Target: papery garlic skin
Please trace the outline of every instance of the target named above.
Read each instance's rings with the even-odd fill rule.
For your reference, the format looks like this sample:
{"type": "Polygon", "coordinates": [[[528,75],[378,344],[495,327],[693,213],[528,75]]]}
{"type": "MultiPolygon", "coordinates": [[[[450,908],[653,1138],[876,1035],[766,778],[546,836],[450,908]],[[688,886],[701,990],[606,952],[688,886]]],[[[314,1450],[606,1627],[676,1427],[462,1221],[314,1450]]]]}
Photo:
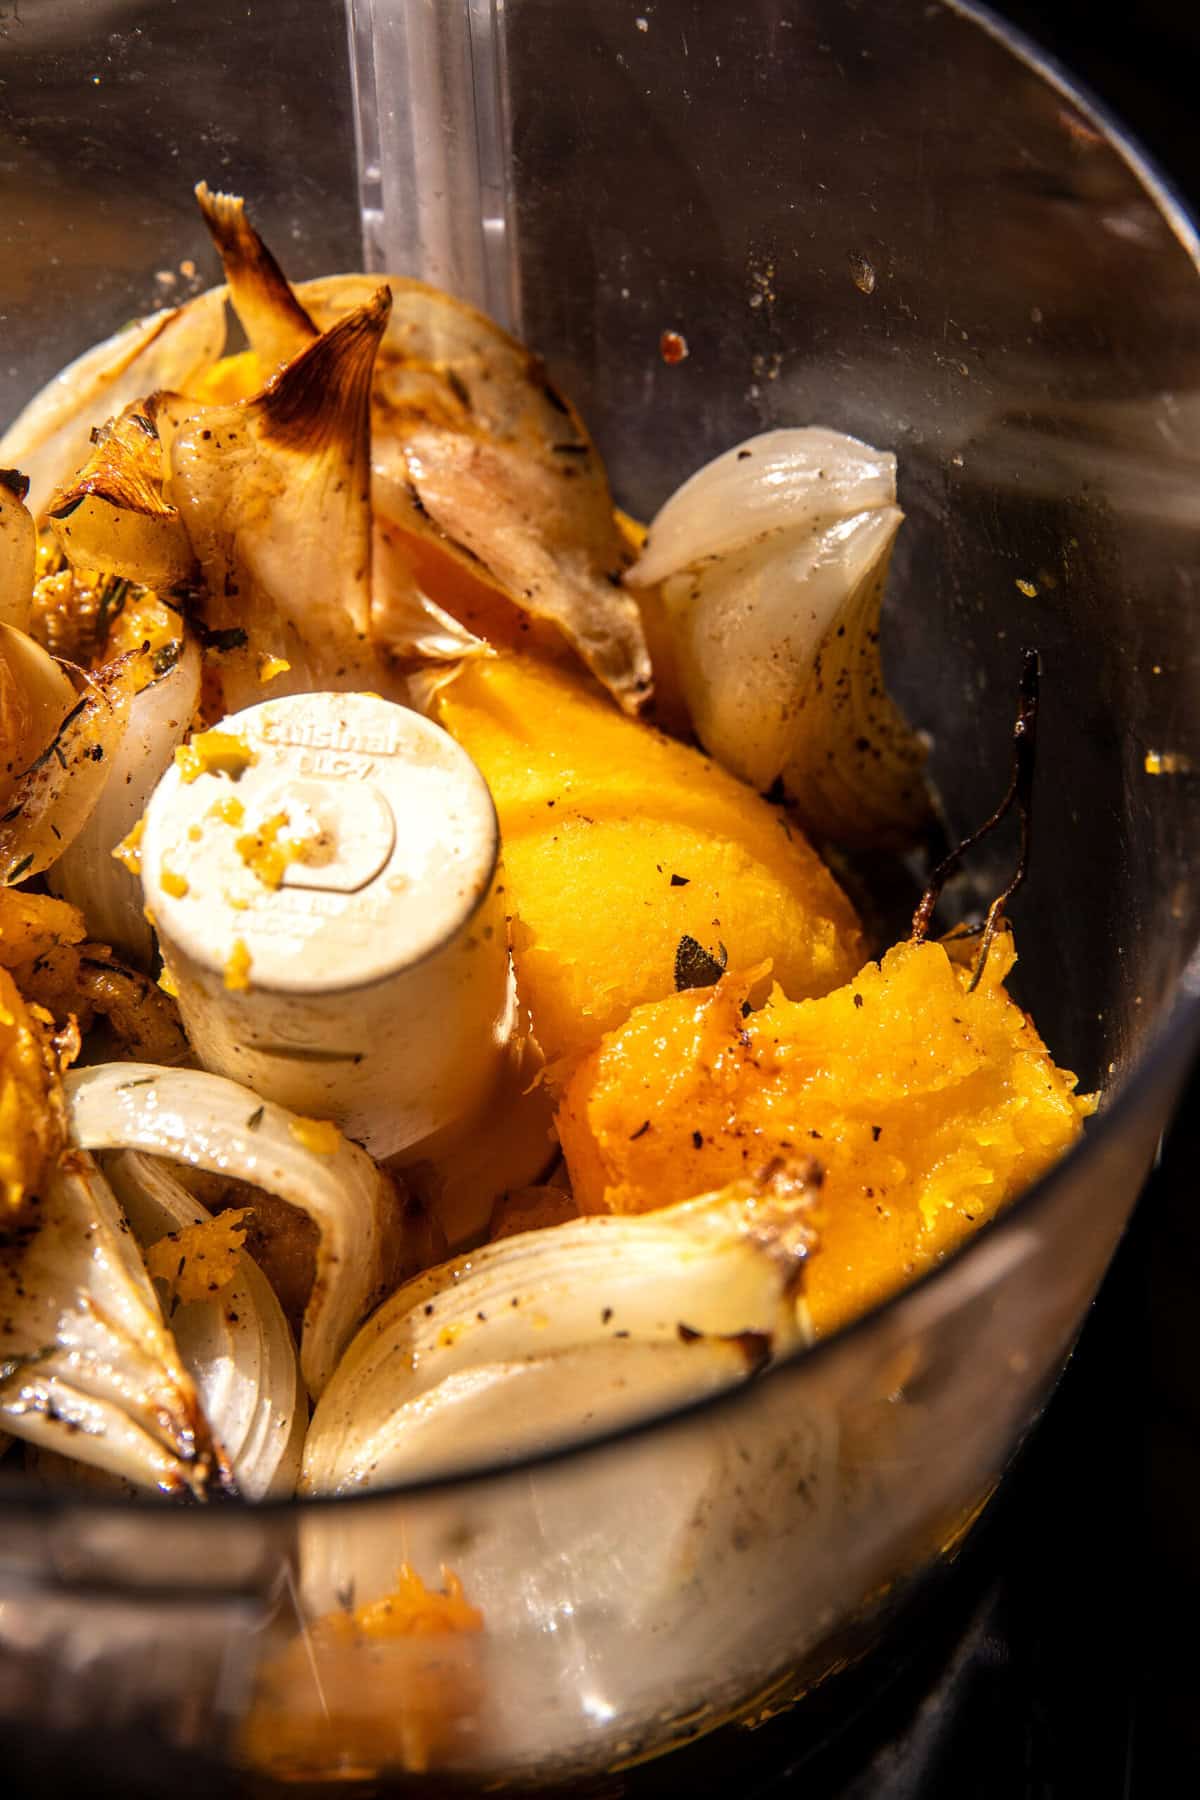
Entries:
{"type": "Polygon", "coordinates": [[[280,267],[246,215],[245,201],[239,196],[213,191],[202,180],[193,191],[218,251],[229,283],[229,297],[248,338],[264,379],[293,358],[318,336],[318,331],[287,282],[280,267]]]}

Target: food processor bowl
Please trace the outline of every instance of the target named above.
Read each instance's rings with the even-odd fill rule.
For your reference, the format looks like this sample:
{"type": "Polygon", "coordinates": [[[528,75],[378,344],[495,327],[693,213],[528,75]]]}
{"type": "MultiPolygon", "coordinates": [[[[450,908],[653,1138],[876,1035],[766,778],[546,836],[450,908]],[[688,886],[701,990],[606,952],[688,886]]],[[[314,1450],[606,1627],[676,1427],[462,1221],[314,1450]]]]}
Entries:
{"type": "MultiPolygon", "coordinates": [[[[725,1721],[760,1719],[892,1629],[910,1592],[953,1551],[1046,1402],[1129,1215],[1194,1052],[1199,1022],[1195,861],[1200,835],[1200,283],[1193,227],[1140,156],[1066,78],[980,10],[919,0],[469,0],[353,0],[349,21],[336,0],[179,8],[143,0],[48,1],[0,27],[1,412],[8,418],[66,360],[125,321],[219,278],[189,191],[197,179],[250,195],[259,225],[294,279],[363,261],[451,284],[492,309],[539,351],[596,433],[621,506],[644,518],[702,461],[756,430],[818,421],[897,452],[905,518],[885,611],[885,656],[894,692],[932,740],[931,768],[952,834],[973,828],[1002,792],[1022,650],[1040,650],[1044,683],[1032,868],[1011,913],[1021,958],[1011,985],[1060,1061],[1104,1098],[1082,1141],[1063,1163],[941,1267],[845,1330],[720,1398],[536,1460],[422,1487],[299,1504],[178,1509],[29,1486],[11,1456],[0,1464],[0,1735],[24,1747],[74,1744],[148,1793],[186,1769],[411,1784],[550,1783],[648,1758],[725,1721]],[[307,1623],[386,1591],[404,1560],[435,1586],[442,1563],[458,1574],[484,1628],[457,1638],[349,1643],[307,1623]]],[[[1004,885],[1015,847],[1002,833],[977,851],[961,906],[1004,885]]]]}

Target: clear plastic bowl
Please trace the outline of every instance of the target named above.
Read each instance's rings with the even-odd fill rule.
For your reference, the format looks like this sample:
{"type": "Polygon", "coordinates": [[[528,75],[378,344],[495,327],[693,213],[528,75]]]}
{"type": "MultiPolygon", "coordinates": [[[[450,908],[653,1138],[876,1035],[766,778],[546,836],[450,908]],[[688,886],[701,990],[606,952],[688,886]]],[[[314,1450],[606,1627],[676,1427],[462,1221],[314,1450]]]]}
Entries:
{"type": "MultiPolygon", "coordinates": [[[[1044,656],[1043,736],[1032,875],[1013,912],[1022,959],[1013,984],[1061,1061],[1106,1090],[1104,1108],[1067,1161],[943,1267],[852,1327],[731,1396],[582,1447],[472,1479],[330,1503],[184,1511],[36,1494],[0,1467],[0,1733],[24,1747],[72,1744],[154,1792],[181,1767],[239,1766],[254,1752],[297,1774],[405,1778],[426,1763],[459,1783],[563,1778],[652,1755],[725,1720],[759,1717],[886,1632],[911,1587],[954,1548],[1050,1392],[1131,1208],[1193,1052],[1200,1020],[1196,985],[1200,618],[1194,603],[1200,511],[1200,294],[1195,233],[1159,180],[1067,80],[980,13],[900,1],[511,0],[454,7],[356,0],[352,35],[335,0],[185,8],[126,0],[48,1],[3,31],[0,300],[5,417],[65,360],[127,319],[218,278],[189,190],[196,179],[249,193],[264,232],[295,278],[362,263],[360,194],[370,261],[457,285],[522,331],[593,425],[622,505],[645,517],[689,470],[737,438],[772,425],[820,421],[897,450],[906,515],[885,632],[891,676],[912,717],[934,734],[933,770],[954,828],[976,822],[999,786],[1022,646],[1044,656]],[[430,1580],[449,1561],[487,1620],[433,1675],[419,1643],[293,1667],[284,1737],[251,1727],[256,1686],[295,1634],[298,1613],[386,1587],[405,1556],[430,1580]],[[663,330],[682,333],[691,353],[671,366],[658,353],[663,330]]],[[[977,867],[985,891],[1008,865],[1003,841],[977,867]]]]}

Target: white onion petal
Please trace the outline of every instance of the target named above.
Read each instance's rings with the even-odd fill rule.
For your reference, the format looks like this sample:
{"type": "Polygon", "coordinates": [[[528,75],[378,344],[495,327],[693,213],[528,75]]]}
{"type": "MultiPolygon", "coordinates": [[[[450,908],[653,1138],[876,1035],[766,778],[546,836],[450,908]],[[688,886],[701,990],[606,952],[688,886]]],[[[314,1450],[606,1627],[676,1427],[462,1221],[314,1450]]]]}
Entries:
{"type": "Polygon", "coordinates": [[[140,880],[111,854],[141,817],[152,793],[189,728],[199,700],[202,666],[198,645],[188,639],[176,665],[133,697],[122,737],[108,760],[108,777],[83,828],[49,873],[50,891],[78,906],[84,913],[91,935],[145,967],[154,953],[154,935],[144,915],[144,898],[140,880]]]}
{"type": "Polygon", "coordinates": [[[308,1214],[318,1227],[315,1279],[303,1322],[300,1359],[306,1385],[314,1398],[321,1393],[355,1328],[391,1287],[402,1248],[402,1223],[395,1189],[362,1149],[342,1137],[332,1154],[306,1147],[304,1121],[233,1082],[210,1073],[129,1062],[76,1069],[66,1076],[71,1138],[86,1149],[139,1149],[260,1186],[308,1214]]]}
{"type": "Polygon", "coordinates": [[[89,1157],[67,1151],[44,1190],[37,1233],[26,1243],[9,1243],[0,1254],[0,1305],[7,1327],[0,1356],[0,1418],[6,1430],[42,1448],[63,1453],[144,1486],[202,1495],[212,1470],[212,1451],[192,1380],[181,1363],[149,1279],[111,1190],[89,1157]]]}
{"type": "Polygon", "coordinates": [[[719,1193],[637,1216],[597,1215],[504,1238],[417,1277],[398,1290],[354,1339],[317,1408],[306,1443],[302,1490],[331,1493],[423,1476],[530,1453],[730,1384],[770,1355],[807,1340],[806,1314],[793,1293],[812,1237],[807,1224],[813,1194],[805,1168],[732,1185],[719,1193]]]}
{"type": "Polygon", "coordinates": [[[62,721],[52,739],[18,779],[0,821],[0,882],[11,884],[32,878],[51,866],[82,831],[107,782],[109,771],[120,748],[134,697],[147,682],[147,660],[137,651],[121,655],[88,677],[83,694],[62,721]]]}
{"type": "Polygon", "coordinates": [[[54,737],[76,702],[75,690],[65,672],[36,640],[11,624],[0,622],[0,746],[0,804],[6,813],[11,796],[23,772],[54,737]]]}
{"type": "Polygon", "coordinates": [[[186,530],[177,510],[164,495],[166,466],[164,446],[154,417],[154,398],[129,405],[116,420],[94,432],[92,452],[84,466],[55,492],[49,503],[50,523],[64,553],[74,568],[119,577],[156,590],[169,589],[189,576],[195,562],[186,530]]]}
{"type": "Polygon", "coordinates": [[[420,588],[398,533],[376,518],[372,536],[371,635],[402,670],[409,665],[434,665],[434,672],[459,665],[464,659],[493,654],[489,646],[433,601],[420,588]]]}
{"type": "MultiPolygon", "coordinates": [[[[442,554],[570,643],[623,707],[634,713],[648,700],[653,682],[638,608],[616,579],[626,560],[602,460],[574,409],[554,390],[539,359],[474,308],[418,281],[388,275],[394,304],[375,370],[372,424],[372,496],[377,518],[433,543],[442,554]]],[[[373,277],[345,276],[300,283],[295,291],[309,314],[322,327],[369,298],[373,277]]],[[[371,627],[383,643],[396,636],[383,593],[371,627]]]]}
{"type": "Polygon", "coordinates": [[[30,401],[0,440],[0,466],[16,466],[30,479],[29,508],[35,519],[40,518],[51,496],[89,457],[91,429],[118,415],[126,406],[159,389],[181,389],[220,357],[225,343],[225,289],[204,293],[180,308],[160,312],[130,324],[68,365],[30,401]]]}
{"type": "Polygon", "coordinates": [[[28,631],[36,569],[36,530],[32,516],[24,503],[27,483],[18,471],[0,469],[0,621],[23,631],[28,631]]]}
{"type": "Polygon", "coordinates": [[[208,590],[207,624],[214,629],[244,629],[250,645],[223,656],[221,672],[226,709],[233,712],[263,699],[258,660],[265,653],[288,663],[272,682],[271,695],[378,687],[379,666],[370,642],[371,542],[369,416],[371,375],[391,303],[384,288],[308,346],[253,401],[198,410],[186,421],[170,418],[170,496],[182,516],[208,590]]]}
{"type": "Polygon", "coordinates": [[[902,515],[895,505],[895,457],[822,427],[769,432],[732,448],[689,479],[665,505],[652,524],[643,554],[626,579],[634,586],[658,586],[692,723],[708,752],[762,792],[779,780],[806,825],[816,833],[852,844],[911,838],[929,811],[921,773],[926,751],[886,696],[878,650],[879,612],[890,555],[902,515]]]}
{"type": "MultiPolygon", "coordinates": [[[[209,1426],[229,1462],[238,1491],[247,1498],[286,1497],[294,1490],[309,1413],[290,1332],[275,1292],[249,1253],[241,1252],[234,1277],[210,1298],[175,1305],[169,1323],[182,1362],[194,1379],[209,1426]]],[[[104,1158],[105,1173],[143,1250],[167,1235],[208,1221],[212,1217],[163,1166],[140,1152],[120,1151],[104,1158]]]]}
{"type": "Polygon", "coordinates": [[[292,359],[319,333],[289,286],[275,259],[247,217],[242,197],[213,191],[202,180],[193,191],[222,261],[229,284],[229,297],[264,372],[268,375],[292,359]]]}

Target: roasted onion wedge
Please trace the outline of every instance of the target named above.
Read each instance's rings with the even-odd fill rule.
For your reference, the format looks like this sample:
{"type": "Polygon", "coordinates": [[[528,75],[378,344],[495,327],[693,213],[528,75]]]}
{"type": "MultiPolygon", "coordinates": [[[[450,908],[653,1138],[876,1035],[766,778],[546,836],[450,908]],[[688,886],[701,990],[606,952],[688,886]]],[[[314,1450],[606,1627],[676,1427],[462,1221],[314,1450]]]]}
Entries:
{"type": "Polygon", "coordinates": [[[24,631],[28,630],[37,558],[36,530],[33,518],[25,504],[29,483],[24,475],[13,469],[0,469],[0,622],[24,631]]]}
{"type": "Polygon", "coordinates": [[[130,651],[85,678],[84,690],[50,740],[20,776],[7,799],[6,811],[0,817],[0,883],[13,884],[44,872],[70,846],[83,829],[106,784],[115,757],[121,745],[135,696],[154,678],[152,660],[130,651]]]}
{"type": "Polygon", "coordinates": [[[358,1324],[391,1287],[403,1260],[403,1225],[395,1189],[362,1149],[338,1135],[333,1150],[308,1147],[315,1141],[323,1146],[329,1133],[224,1078],[198,1071],[163,1068],[153,1064],[117,1063],[72,1070],[66,1083],[72,1140],[88,1150],[137,1149],[260,1186],[308,1214],[319,1228],[315,1280],[305,1313],[301,1342],[301,1368],[310,1394],[319,1395],[358,1324]]]}
{"type": "MultiPolygon", "coordinates": [[[[427,541],[450,563],[491,584],[518,613],[549,623],[575,650],[627,711],[638,711],[652,692],[651,670],[638,608],[619,582],[629,554],[617,529],[604,466],[579,417],[550,383],[540,360],[475,309],[419,282],[388,275],[394,307],[376,369],[372,419],[373,503],[378,520],[427,541]]],[[[307,312],[323,327],[366,298],[372,277],[341,276],[300,284],[296,291],[307,312]]]]}
{"type": "Polygon", "coordinates": [[[357,1335],[324,1393],[307,1438],[301,1488],[328,1494],[432,1475],[526,1455],[732,1384],[776,1354],[807,1340],[807,1324],[797,1288],[814,1234],[808,1221],[817,1179],[810,1164],[772,1170],[711,1195],[640,1216],[597,1215],[507,1237],[422,1274],[399,1289],[357,1335]]]}
{"type": "Polygon", "coordinates": [[[169,588],[187,578],[196,560],[177,509],[164,494],[165,463],[162,443],[150,403],[138,401],[96,432],[92,452],[84,466],[61,486],[48,502],[49,518],[61,548],[74,567],[97,573],[115,575],[151,589],[169,588]]]}
{"type": "Polygon", "coordinates": [[[31,1232],[0,1244],[0,1303],[7,1326],[0,1363],[0,1422],[5,1430],[39,1447],[63,1453],[142,1486],[203,1497],[216,1469],[214,1454],[193,1383],[182,1364],[133,1239],[111,1191],[90,1157],[70,1150],[63,1154],[41,1197],[38,1222],[31,1232]]]}
{"type": "Polygon", "coordinates": [[[50,497],[89,459],[91,430],[118,415],[127,406],[160,388],[181,389],[220,357],[225,341],[225,291],[212,290],[176,309],[163,311],[131,324],[74,360],[37,394],[0,439],[0,466],[17,466],[30,480],[28,507],[36,520],[43,519],[50,497]]]}
{"type": "MultiPolygon", "coordinates": [[[[170,1310],[170,1328],[181,1359],[195,1382],[208,1424],[229,1464],[238,1491],[247,1499],[288,1496],[294,1490],[309,1413],[290,1332],[274,1291],[251,1257],[242,1251],[231,1279],[203,1298],[178,1302],[170,1310]]],[[[143,1250],[147,1250],[170,1235],[210,1222],[212,1217],[159,1162],[138,1152],[123,1151],[104,1158],[105,1173],[143,1250]]]]}
{"type": "Polygon", "coordinates": [[[133,696],[123,731],[107,760],[108,773],[83,827],[49,872],[50,890],[81,908],[92,937],[115,948],[141,967],[149,966],[154,950],[154,935],[144,913],[144,899],[140,880],[113,853],[142,816],[152,792],[191,725],[200,696],[201,656],[194,639],[176,645],[177,659],[133,696]]]}
{"type": "Polygon", "coordinates": [[[248,633],[249,645],[223,656],[221,672],[226,710],[236,711],[263,698],[258,660],[265,653],[288,665],[272,685],[272,694],[378,688],[381,670],[370,639],[371,545],[369,410],[372,369],[391,306],[386,288],[376,287],[367,303],[349,313],[291,362],[257,399],[225,407],[205,408],[175,425],[170,450],[172,499],[179,509],[207,585],[209,628],[248,633]]]}
{"type": "Polygon", "coordinates": [[[7,812],[12,795],[22,774],[55,736],[77,699],[68,676],[37,641],[13,625],[0,622],[0,808],[7,812]]]}
{"type": "Polygon", "coordinates": [[[763,792],[779,781],[804,824],[815,835],[850,845],[902,843],[913,839],[929,815],[929,800],[921,775],[927,747],[902,718],[885,691],[878,646],[880,606],[891,553],[902,515],[896,505],[896,457],[823,427],[772,431],[734,447],[693,475],[661,508],[628,581],[639,588],[659,587],[685,698],[697,736],[716,759],[763,792]]]}

